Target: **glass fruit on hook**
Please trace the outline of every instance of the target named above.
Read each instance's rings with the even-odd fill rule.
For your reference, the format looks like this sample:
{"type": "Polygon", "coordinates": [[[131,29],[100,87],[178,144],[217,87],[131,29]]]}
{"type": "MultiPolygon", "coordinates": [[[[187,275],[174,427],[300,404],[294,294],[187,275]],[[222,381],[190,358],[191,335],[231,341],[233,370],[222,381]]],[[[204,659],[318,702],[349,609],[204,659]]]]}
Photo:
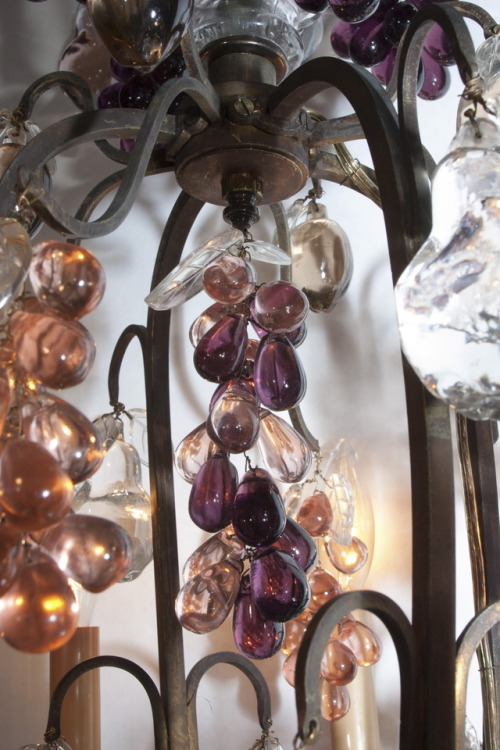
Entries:
{"type": "Polygon", "coordinates": [[[271,657],[280,650],[284,637],[284,627],[283,623],[265,618],[258,609],[252,596],[249,573],[243,575],[234,608],[233,623],[233,637],[238,650],[243,654],[254,659],[263,659],[271,657]]]}
{"type": "Polygon", "coordinates": [[[120,580],[127,581],[136,579],[151,561],[153,556],[150,500],[141,483],[141,469],[139,455],[133,446],[122,439],[116,439],[108,451],[99,470],[89,479],[79,486],[74,496],[73,507],[80,514],[87,514],[107,518],[123,527],[131,541],[130,567],[126,575],[120,580]]]}

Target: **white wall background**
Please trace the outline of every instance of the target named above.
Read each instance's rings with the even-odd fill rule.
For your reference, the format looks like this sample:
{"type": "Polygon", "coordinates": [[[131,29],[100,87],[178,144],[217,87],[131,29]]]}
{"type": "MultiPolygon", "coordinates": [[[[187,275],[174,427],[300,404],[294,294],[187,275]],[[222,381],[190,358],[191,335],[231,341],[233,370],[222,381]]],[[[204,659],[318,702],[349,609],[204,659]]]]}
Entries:
{"type": "MultiPolygon", "coordinates": [[[[375,558],[366,586],[389,594],[410,614],[411,545],[408,462],[400,358],[382,216],[366,199],[333,185],[328,190],[329,213],[349,233],[355,260],[355,275],[347,294],[330,316],[310,316],[308,337],[300,351],[308,377],[308,391],[302,407],[309,427],[322,443],[347,437],[357,451],[374,506],[376,522],[375,558]]],[[[171,175],[147,179],[132,214],[115,234],[86,245],[96,253],[107,271],[107,294],[99,309],[84,321],[96,338],[98,351],[95,367],[85,383],[66,397],[81,405],[91,418],[108,410],[106,383],[107,369],[114,342],[126,324],[146,322],[146,296],[160,233],[177,190],[171,175]]],[[[69,0],[4,2],[0,6],[0,107],[14,108],[21,92],[36,77],[56,68],[61,47],[68,37],[76,4],[69,0]]],[[[101,627],[102,652],[132,657],[156,678],[153,567],[128,585],[119,585],[97,597],[92,623],[101,627]]],[[[42,742],[48,699],[48,656],[23,656],[0,642],[0,750],[15,750],[27,742],[42,742]]],[[[199,693],[200,742],[202,750],[225,750],[249,747],[259,734],[247,688],[233,672],[220,667],[202,682],[199,693]]],[[[130,678],[106,669],[102,676],[103,748],[152,749],[152,733],[146,697],[130,678]]],[[[206,406],[211,390],[194,372],[187,332],[193,319],[208,303],[201,295],[175,313],[172,333],[175,376],[172,387],[175,444],[206,417],[206,406]]],[[[453,135],[460,85],[453,69],[453,87],[444,101],[420,104],[423,139],[436,159],[442,158],[453,135]]],[[[386,642],[384,657],[375,674],[383,748],[396,748],[398,732],[398,678],[392,646],[386,642]]],[[[284,747],[290,749],[296,726],[293,692],[280,675],[280,656],[260,665],[273,691],[274,728],[284,747]]],[[[95,175],[95,150],[89,147],[58,157],[56,178],[70,203],[74,203],[91,158],[95,175]]],[[[457,556],[459,567],[457,633],[472,615],[461,500],[458,495],[457,514],[460,533],[457,556]]],[[[219,648],[233,648],[228,625],[210,636],[185,635],[187,670],[202,656],[219,648]]],[[[188,486],[179,479],[177,483],[181,564],[203,539],[186,514],[188,486]]],[[[128,356],[122,375],[121,398],[129,408],[145,406],[136,351],[128,356]]],[[[205,209],[196,225],[190,247],[221,230],[223,223],[218,210],[205,209]]],[[[55,120],[69,107],[62,97],[49,95],[55,120]]],[[[267,219],[253,232],[258,239],[272,238],[267,219]]],[[[331,95],[328,107],[343,113],[348,106],[331,95]]],[[[49,120],[46,106],[33,116],[41,125],[49,120]]],[[[483,0],[483,6],[495,14],[497,0],[483,0]]],[[[329,746],[328,729],[317,746],[322,749],[329,746]]],[[[361,143],[352,150],[366,160],[366,151],[361,143]]],[[[471,705],[471,719],[480,722],[478,709],[471,705]]],[[[477,680],[469,691],[477,697],[477,680]]],[[[46,230],[41,237],[55,236],[46,230]]],[[[327,16],[327,28],[334,17],[327,16]]]]}

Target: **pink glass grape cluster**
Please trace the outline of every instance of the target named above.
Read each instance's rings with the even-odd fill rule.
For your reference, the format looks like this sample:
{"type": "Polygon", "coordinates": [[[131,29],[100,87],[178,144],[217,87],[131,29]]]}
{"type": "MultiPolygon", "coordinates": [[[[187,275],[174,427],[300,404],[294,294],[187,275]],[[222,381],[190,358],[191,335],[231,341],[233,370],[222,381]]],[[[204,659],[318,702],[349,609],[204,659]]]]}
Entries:
{"type": "MultiPolygon", "coordinates": [[[[334,52],[341,58],[350,59],[357,64],[370,68],[375,76],[382,84],[387,85],[393,72],[397,48],[405,31],[413,17],[419,9],[436,0],[296,0],[297,4],[304,10],[311,12],[321,12],[330,7],[338,20],[331,33],[331,42],[334,52]]],[[[450,77],[447,67],[454,64],[454,59],[444,34],[439,26],[435,25],[428,33],[422,54],[418,85],[420,98],[431,100],[441,97],[447,92],[450,84],[450,77]]]]}
{"type": "Polygon", "coordinates": [[[281,280],[256,286],[255,270],[243,257],[227,253],[204,269],[203,288],[215,301],[191,326],[190,336],[194,349],[194,365],[199,375],[216,385],[206,422],[190,433],[176,449],[176,467],[192,487],[189,499],[189,513],[196,526],[214,534],[189,560],[185,568],[185,582],[177,598],[176,612],[183,626],[197,633],[207,633],[222,624],[234,606],[233,633],[236,646],[244,655],[259,659],[270,657],[280,649],[284,638],[284,622],[297,617],[309,603],[309,588],[306,575],[316,560],[315,546],[308,534],[287,515],[276,481],[293,482],[303,478],[311,465],[311,453],[302,437],[279,416],[271,412],[291,409],[301,401],[306,388],[305,376],[293,342],[303,340],[308,305],[306,296],[294,286],[281,280]],[[244,453],[257,445],[267,468],[248,466],[241,480],[230,455],[244,453]],[[260,341],[248,337],[249,323],[259,335],[260,341]],[[244,558],[250,564],[244,569],[244,558]]]}
{"type": "Polygon", "coordinates": [[[129,537],[120,526],[105,519],[72,514],[73,487],[94,473],[103,461],[104,451],[100,436],[90,421],[76,408],[47,390],[66,388],[80,383],[92,366],[96,349],[91,335],[79,319],[95,309],[103,294],[105,285],[103,269],[95,257],[84,248],[58,241],[43,242],[32,249],[25,229],[12,218],[0,221],[0,248],[9,284],[0,286],[2,317],[0,357],[3,365],[0,378],[0,630],[6,642],[23,651],[38,653],[62,646],[74,633],[78,620],[78,604],[69,578],[88,591],[99,592],[124,576],[128,568],[131,549],[129,537]],[[31,289],[34,296],[22,295],[23,284],[31,289]]]}

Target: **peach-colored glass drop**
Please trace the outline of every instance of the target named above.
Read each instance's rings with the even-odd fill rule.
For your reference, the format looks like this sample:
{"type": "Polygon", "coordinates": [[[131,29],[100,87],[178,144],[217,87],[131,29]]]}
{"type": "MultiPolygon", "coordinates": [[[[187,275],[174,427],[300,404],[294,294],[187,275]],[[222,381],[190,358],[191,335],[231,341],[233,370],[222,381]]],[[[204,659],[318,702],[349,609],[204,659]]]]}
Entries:
{"type": "Polygon", "coordinates": [[[239,588],[241,569],[241,562],[236,568],[231,562],[223,561],[210,566],[188,581],[181,589],[177,597],[175,607],[177,616],[183,627],[195,633],[204,634],[211,632],[220,626],[228,616],[234,604],[239,588]]]}
{"type": "Polygon", "coordinates": [[[63,400],[45,393],[39,393],[22,406],[24,434],[27,438],[44,446],[54,457],[75,484],[80,483],[96,471],[102,462],[105,453],[99,433],[92,423],[76,408],[63,400]]]}
{"type": "Polygon", "coordinates": [[[44,447],[26,439],[18,438],[7,443],[0,457],[0,502],[8,513],[10,522],[13,526],[23,530],[38,530],[52,525],[60,521],[70,509],[74,484],[52,456],[44,447]]]}
{"type": "Polygon", "coordinates": [[[348,713],[350,706],[350,698],[348,690],[345,686],[338,686],[321,679],[321,709],[322,717],[329,721],[335,721],[340,719],[348,713]]]}
{"type": "Polygon", "coordinates": [[[322,658],[321,667],[321,676],[333,684],[338,685],[346,685],[353,680],[356,675],[358,667],[355,656],[351,650],[346,645],[335,639],[331,639],[328,643],[322,658]]]}
{"type": "Polygon", "coordinates": [[[255,285],[255,272],[253,267],[242,258],[228,254],[222,256],[205,268],[203,275],[203,286],[208,295],[217,301],[227,304],[235,304],[242,301],[254,291],[255,285]]]}
{"type": "Polygon", "coordinates": [[[288,655],[283,664],[282,668],[282,672],[285,679],[290,686],[295,687],[295,679],[296,665],[298,652],[298,648],[294,648],[288,655]]]}
{"type": "Polygon", "coordinates": [[[282,649],[283,653],[289,654],[300,645],[307,626],[307,621],[301,617],[297,618],[286,623],[285,628],[285,637],[282,649]]]}
{"type": "Polygon", "coordinates": [[[359,621],[343,621],[338,630],[338,636],[339,640],[350,648],[354,654],[357,662],[359,666],[371,666],[379,660],[382,652],[382,648],[380,640],[376,633],[368,626],[359,621]]]}
{"type": "Polygon", "coordinates": [[[76,514],[67,515],[61,522],[42,533],[40,543],[68,576],[82,585],[85,589],[94,593],[100,592],[122,579],[127,573],[130,566],[131,552],[131,542],[125,530],[117,524],[105,518],[76,514]]]}
{"type": "Polygon", "coordinates": [[[58,648],[68,641],[77,628],[78,610],[76,599],[66,576],[58,567],[48,554],[39,549],[28,549],[18,574],[13,584],[0,600],[0,629],[6,642],[15,648],[30,653],[41,653],[58,648]]]}
{"type": "Polygon", "coordinates": [[[95,356],[95,343],[89,331],[77,321],[66,321],[53,316],[36,313],[16,312],[11,319],[18,364],[23,371],[45,386],[52,388],[59,389],[75,386],[84,380],[93,364],[95,356]]]}
{"type": "Polygon", "coordinates": [[[328,533],[333,518],[333,514],[330,502],[324,492],[320,490],[316,490],[312,495],[303,499],[298,509],[296,517],[297,522],[313,537],[322,536],[328,533]]]}
{"type": "Polygon", "coordinates": [[[182,478],[186,481],[192,484],[200,468],[206,461],[211,453],[219,450],[218,446],[213,443],[209,437],[206,430],[206,423],[204,422],[192,431],[180,442],[175,451],[175,466],[182,478]]]}
{"type": "Polygon", "coordinates": [[[361,540],[353,536],[351,544],[339,544],[333,538],[328,542],[326,546],[328,556],[335,567],[340,571],[348,575],[352,574],[360,570],[365,563],[368,557],[368,551],[366,546],[361,540]]]}
{"type": "Polygon", "coordinates": [[[312,458],[311,451],[300,434],[282,418],[266,410],[261,410],[260,429],[257,444],[262,460],[274,479],[286,483],[300,482],[305,476],[311,466],[312,458]]]}
{"type": "Polygon", "coordinates": [[[0,597],[5,593],[12,584],[18,571],[22,558],[22,538],[20,533],[11,533],[6,529],[7,523],[0,523],[0,597]]]}
{"type": "Polygon", "coordinates": [[[231,562],[236,568],[246,552],[244,544],[238,538],[234,533],[231,525],[211,536],[190,555],[185,564],[183,570],[183,580],[186,582],[207,568],[217,563],[226,561],[231,562]]]}
{"type": "Polygon", "coordinates": [[[341,586],[335,578],[328,572],[322,568],[316,567],[307,577],[310,585],[311,597],[309,604],[309,611],[316,612],[327,602],[342,592],[341,586]]]}
{"type": "Polygon", "coordinates": [[[93,311],[101,301],[105,288],[105,278],[103,268],[95,256],[89,251],[79,246],[56,240],[40,243],[34,247],[34,257],[30,266],[29,275],[35,295],[43,305],[55,311],[63,318],[77,319],[93,311]]]}

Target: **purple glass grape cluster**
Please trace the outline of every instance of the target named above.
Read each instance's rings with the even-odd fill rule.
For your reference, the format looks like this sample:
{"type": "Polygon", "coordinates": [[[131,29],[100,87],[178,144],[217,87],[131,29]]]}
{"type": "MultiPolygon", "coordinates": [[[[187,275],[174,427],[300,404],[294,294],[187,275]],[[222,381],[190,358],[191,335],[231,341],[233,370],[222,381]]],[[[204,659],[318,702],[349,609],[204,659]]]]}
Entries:
{"type": "MultiPolygon", "coordinates": [[[[218,385],[211,400],[206,423],[181,443],[181,464],[199,460],[199,466],[193,477],[189,501],[189,516],[200,529],[237,540],[238,549],[224,555],[224,561],[214,564],[212,556],[205,566],[197,560],[188,567],[199,572],[188,580],[179,595],[176,610],[182,625],[195,632],[209,632],[220,623],[234,606],[233,633],[236,646],[246,656],[259,659],[270,657],[281,648],[285,634],[283,623],[300,615],[308,605],[310,593],[306,574],[316,562],[316,548],[313,540],[301,526],[286,515],[283,499],[271,473],[264,468],[252,467],[247,458],[247,468],[241,480],[229,456],[247,452],[258,441],[261,419],[268,419],[270,412],[287,410],[297,405],[304,395],[306,385],[304,373],[293,342],[300,343],[305,335],[305,319],[308,309],[307,297],[289,282],[276,281],[256,286],[253,266],[241,257],[226,254],[207,267],[203,275],[204,289],[216,301],[191,325],[190,338],[195,347],[193,363],[200,376],[218,385]],[[249,323],[259,335],[260,341],[248,337],[249,323]],[[243,569],[242,553],[250,562],[247,570],[243,569]],[[199,459],[202,443],[207,455],[199,459]],[[227,565],[237,569],[236,578],[227,565]]],[[[305,460],[303,474],[311,463],[305,460]]],[[[279,441],[279,429],[272,434],[279,441]]]]}
{"type": "MultiPolygon", "coordinates": [[[[334,51],[340,58],[349,59],[362,66],[370,68],[375,77],[384,85],[388,84],[393,72],[397,48],[405,31],[413,17],[422,7],[432,2],[442,2],[446,0],[296,0],[297,5],[305,11],[318,13],[330,8],[338,20],[331,34],[331,43],[334,51]]],[[[435,24],[428,33],[422,54],[418,84],[418,96],[423,99],[434,100],[444,95],[450,86],[450,77],[447,67],[454,64],[454,59],[445,36],[441,28],[435,24]]]]}

